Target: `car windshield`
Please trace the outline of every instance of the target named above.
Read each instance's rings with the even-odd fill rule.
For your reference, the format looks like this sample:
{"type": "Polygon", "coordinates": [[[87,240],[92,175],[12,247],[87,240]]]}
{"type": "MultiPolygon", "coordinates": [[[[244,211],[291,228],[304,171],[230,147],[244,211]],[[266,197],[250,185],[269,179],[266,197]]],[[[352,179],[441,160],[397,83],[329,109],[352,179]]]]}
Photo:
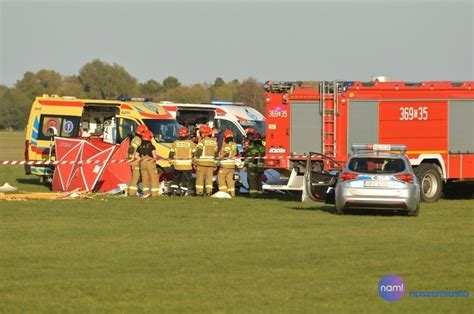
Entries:
{"type": "Polygon", "coordinates": [[[349,162],[348,166],[349,170],[362,173],[377,173],[381,174],[388,173],[396,173],[404,171],[406,167],[404,160],[400,158],[382,157],[353,157],[349,162]]]}
{"type": "Polygon", "coordinates": [[[177,139],[178,135],[179,125],[176,120],[166,119],[145,119],[144,122],[148,128],[154,135],[155,140],[160,143],[172,143],[177,139]]]}
{"type": "Polygon", "coordinates": [[[263,120],[247,120],[245,121],[239,121],[240,125],[245,129],[250,127],[251,128],[255,129],[256,132],[261,134],[263,138],[264,136],[265,138],[265,130],[266,132],[265,125],[265,121],[263,120]]]}

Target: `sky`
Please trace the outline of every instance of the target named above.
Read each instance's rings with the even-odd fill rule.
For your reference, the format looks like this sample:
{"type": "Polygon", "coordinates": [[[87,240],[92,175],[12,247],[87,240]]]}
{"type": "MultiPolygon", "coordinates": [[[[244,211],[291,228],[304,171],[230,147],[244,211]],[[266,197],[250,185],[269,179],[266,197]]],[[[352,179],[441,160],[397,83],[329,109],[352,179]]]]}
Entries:
{"type": "Polygon", "coordinates": [[[94,59],[121,65],[142,83],[150,79],[161,81],[169,75],[175,76],[184,84],[212,82],[219,76],[227,81],[252,77],[262,82],[269,80],[370,80],[372,76],[381,75],[404,81],[441,80],[474,80],[474,0],[452,0],[440,1],[418,0],[323,1],[257,0],[251,1],[221,0],[208,1],[84,0],[80,1],[0,0],[1,33],[0,42],[0,83],[11,87],[28,71],[36,72],[41,69],[52,69],[64,75],[78,74],[81,67],[94,59]]]}

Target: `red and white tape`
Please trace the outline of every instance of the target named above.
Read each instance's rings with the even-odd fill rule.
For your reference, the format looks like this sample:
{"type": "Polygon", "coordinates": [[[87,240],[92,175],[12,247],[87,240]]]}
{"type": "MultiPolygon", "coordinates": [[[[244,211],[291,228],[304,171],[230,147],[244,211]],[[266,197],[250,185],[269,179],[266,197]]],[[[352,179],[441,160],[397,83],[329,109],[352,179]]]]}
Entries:
{"type": "MultiPolygon", "coordinates": [[[[72,161],[67,161],[45,160],[0,160],[0,166],[13,165],[25,165],[36,166],[59,165],[70,165],[74,164],[85,165],[91,164],[114,163],[127,163],[135,160],[123,159],[125,160],[94,160],[72,161]]],[[[235,159],[246,160],[250,160],[267,159],[271,160],[280,159],[302,159],[306,160],[308,156],[302,155],[297,155],[293,156],[280,156],[258,157],[238,157],[235,159]]],[[[155,160],[168,160],[170,159],[164,158],[159,158],[155,160]]]]}
{"type": "Polygon", "coordinates": [[[16,160],[3,160],[5,161],[0,161],[0,166],[7,165],[60,165],[83,164],[91,164],[114,163],[119,163],[130,162],[130,160],[110,160],[106,161],[100,160],[94,160],[88,161],[90,160],[80,161],[62,161],[34,160],[26,161],[24,160],[20,161],[16,160]]]}

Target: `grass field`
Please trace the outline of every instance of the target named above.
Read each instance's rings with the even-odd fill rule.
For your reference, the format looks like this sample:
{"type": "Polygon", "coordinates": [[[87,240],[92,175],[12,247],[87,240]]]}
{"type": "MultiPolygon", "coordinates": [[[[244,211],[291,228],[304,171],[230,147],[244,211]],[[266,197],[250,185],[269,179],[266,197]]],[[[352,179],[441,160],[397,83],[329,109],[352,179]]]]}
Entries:
{"type": "MultiPolygon", "coordinates": [[[[0,202],[0,313],[101,312],[295,312],[322,313],[361,312],[472,313],[474,308],[473,297],[465,298],[410,298],[407,293],[401,301],[390,303],[380,298],[377,291],[378,280],[386,274],[398,274],[405,280],[406,290],[467,290],[474,294],[473,200],[442,200],[434,204],[422,204],[420,216],[416,218],[393,215],[335,215],[332,207],[323,204],[301,203],[295,200],[274,198],[256,200],[240,197],[230,200],[218,200],[202,198],[160,198],[143,200],[111,197],[101,197],[91,200],[33,201],[0,202]]],[[[33,179],[24,175],[21,167],[0,167],[0,185],[7,181],[25,191],[47,191],[33,179]]],[[[22,133],[17,133],[7,142],[5,133],[0,133],[0,160],[20,156],[23,142],[22,133]]]]}

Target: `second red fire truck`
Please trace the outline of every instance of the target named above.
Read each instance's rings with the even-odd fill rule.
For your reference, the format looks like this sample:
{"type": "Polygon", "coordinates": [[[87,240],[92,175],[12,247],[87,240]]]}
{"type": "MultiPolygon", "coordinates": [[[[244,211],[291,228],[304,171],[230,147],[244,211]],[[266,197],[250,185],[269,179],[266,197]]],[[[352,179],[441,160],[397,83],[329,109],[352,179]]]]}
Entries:
{"type": "MultiPolygon", "coordinates": [[[[407,154],[414,169],[420,180],[421,190],[421,199],[426,202],[433,202],[439,200],[444,188],[446,194],[461,191],[466,194],[472,194],[474,179],[474,81],[460,82],[422,82],[410,83],[377,78],[368,82],[355,81],[319,82],[266,82],[265,87],[265,94],[267,126],[266,147],[266,167],[277,170],[289,179],[286,185],[263,185],[265,190],[303,190],[304,177],[309,152],[319,153],[341,164],[346,161],[352,144],[358,143],[403,144],[407,145],[407,154]]],[[[335,167],[333,162],[321,164],[321,168],[329,169],[335,167]]]]}

